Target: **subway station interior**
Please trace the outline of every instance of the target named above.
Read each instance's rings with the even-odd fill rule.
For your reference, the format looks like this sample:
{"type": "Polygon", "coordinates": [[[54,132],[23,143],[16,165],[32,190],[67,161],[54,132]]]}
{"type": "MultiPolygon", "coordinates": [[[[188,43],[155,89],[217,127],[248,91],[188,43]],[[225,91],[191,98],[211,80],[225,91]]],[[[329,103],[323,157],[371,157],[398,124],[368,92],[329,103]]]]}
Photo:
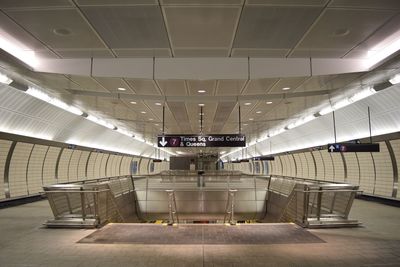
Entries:
{"type": "Polygon", "coordinates": [[[400,162],[400,0],[0,0],[0,267],[98,267],[102,266],[183,267],[311,266],[384,267],[400,266],[400,195],[398,191],[400,162]]]}

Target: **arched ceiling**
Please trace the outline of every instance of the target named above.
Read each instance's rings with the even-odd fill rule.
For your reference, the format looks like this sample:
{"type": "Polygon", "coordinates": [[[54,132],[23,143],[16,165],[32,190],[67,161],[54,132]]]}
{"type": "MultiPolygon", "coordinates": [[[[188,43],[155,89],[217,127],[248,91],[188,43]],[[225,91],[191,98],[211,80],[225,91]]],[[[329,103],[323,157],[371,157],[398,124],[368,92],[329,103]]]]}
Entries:
{"type": "MultiPolygon", "coordinates": [[[[302,0],[296,1],[276,0],[217,0],[213,1],[199,0],[182,1],[178,0],[141,1],[137,0],[65,0],[13,1],[0,1],[0,38],[18,45],[23,51],[34,52],[37,59],[142,58],[257,58],[365,59],[376,51],[383,51],[387,44],[396,43],[400,29],[400,2],[391,0],[370,1],[340,0],[302,0]]],[[[225,79],[171,79],[165,78],[143,79],[128,77],[81,76],[77,75],[36,72],[21,62],[14,61],[3,51],[1,55],[1,71],[14,79],[39,88],[67,103],[75,106],[87,113],[100,117],[121,129],[125,129],[150,143],[156,142],[155,137],[162,132],[162,106],[165,105],[165,119],[166,133],[199,133],[200,104],[204,104],[204,133],[236,133],[238,129],[238,107],[241,106],[242,120],[242,129],[252,143],[273,129],[286,125],[299,117],[317,112],[331,103],[354,94],[357,90],[385,82],[399,72],[399,58],[393,58],[386,64],[368,71],[324,75],[284,76],[251,78],[250,76],[225,79]]],[[[17,103],[19,98],[35,99],[31,97],[8,91],[13,89],[2,87],[3,93],[15,98],[9,103],[17,103]]],[[[83,119],[82,132],[77,132],[75,137],[82,135],[90,136],[95,133],[85,132],[91,123],[83,119]]],[[[152,145],[140,146],[140,142],[134,145],[139,153],[151,153],[152,145]]],[[[123,136],[119,145],[119,138],[115,138],[117,146],[122,149],[125,145],[123,136]]],[[[15,113],[19,112],[19,106],[8,106],[15,113]]],[[[12,129],[2,121],[2,129],[12,129]]],[[[41,109],[32,108],[29,114],[41,109]]],[[[232,151],[222,147],[219,151],[232,151]]],[[[10,119],[10,124],[18,128],[10,119]]]]}

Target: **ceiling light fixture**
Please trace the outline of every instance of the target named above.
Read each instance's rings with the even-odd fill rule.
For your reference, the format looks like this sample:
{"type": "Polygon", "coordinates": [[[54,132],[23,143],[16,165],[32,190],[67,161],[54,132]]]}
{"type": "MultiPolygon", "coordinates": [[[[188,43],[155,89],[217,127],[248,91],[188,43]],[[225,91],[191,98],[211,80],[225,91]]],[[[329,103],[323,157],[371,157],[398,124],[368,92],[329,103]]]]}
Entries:
{"type": "Polygon", "coordinates": [[[142,114],[146,114],[148,112],[144,111],[141,111],[142,114]]]}
{"type": "Polygon", "coordinates": [[[133,101],[129,102],[132,104],[137,104],[137,102],[133,101]]]}
{"type": "Polygon", "coordinates": [[[120,87],[116,89],[120,90],[118,91],[126,91],[126,88],[120,87]]]}
{"type": "Polygon", "coordinates": [[[267,101],[266,104],[268,105],[274,103],[271,101],[267,101]]]}
{"type": "Polygon", "coordinates": [[[207,91],[205,90],[198,90],[198,93],[205,93],[207,91]]]}
{"type": "Polygon", "coordinates": [[[400,74],[395,75],[393,78],[392,78],[388,81],[393,85],[400,83],[400,74]]]}
{"type": "Polygon", "coordinates": [[[0,49],[4,50],[5,51],[11,55],[17,58],[26,64],[32,67],[36,67],[39,63],[38,59],[36,57],[35,52],[28,47],[21,43],[17,40],[10,36],[6,33],[0,31],[0,49]],[[6,35],[8,38],[5,38],[6,35]]]}
{"type": "Polygon", "coordinates": [[[153,118],[149,118],[149,121],[153,121],[154,119],[153,118]]]}
{"type": "Polygon", "coordinates": [[[250,121],[253,121],[255,119],[253,118],[249,118],[250,121]]]}
{"type": "Polygon", "coordinates": [[[289,87],[283,87],[282,90],[286,91],[292,89],[289,87]]]}
{"type": "Polygon", "coordinates": [[[0,73],[0,83],[6,84],[8,85],[13,82],[13,80],[7,76],[3,74],[0,73]]]}
{"type": "Polygon", "coordinates": [[[163,105],[162,104],[158,102],[156,103],[154,104],[158,106],[159,106],[163,105]]]}
{"type": "Polygon", "coordinates": [[[199,104],[197,105],[202,107],[203,106],[205,106],[205,104],[201,103],[199,104]]]}
{"type": "Polygon", "coordinates": [[[256,114],[261,114],[263,112],[261,111],[256,111],[256,114]]]}
{"type": "Polygon", "coordinates": [[[46,102],[57,107],[74,114],[80,116],[84,114],[81,110],[73,106],[71,106],[56,98],[52,97],[44,92],[35,88],[30,87],[26,92],[28,94],[36,98],[46,102]]]}
{"type": "Polygon", "coordinates": [[[252,104],[249,102],[244,103],[245,106],[248,106],[252,104]]]}
{"type": "Polygon", "coordinates": [[[92,115],[88,115],[87,118],[89,120],[95,123],[103,126],[110,129],[115,130],[113,129],[117,130],[117,128],[113,125],[107,122],[92,115]]]}

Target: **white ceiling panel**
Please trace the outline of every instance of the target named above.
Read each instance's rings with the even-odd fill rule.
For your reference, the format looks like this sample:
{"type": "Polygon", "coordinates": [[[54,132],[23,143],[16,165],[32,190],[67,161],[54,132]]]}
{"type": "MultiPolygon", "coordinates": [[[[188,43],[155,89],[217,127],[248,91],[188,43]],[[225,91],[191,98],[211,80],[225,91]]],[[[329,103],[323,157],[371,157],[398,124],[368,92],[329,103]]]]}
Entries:
{"type": "Polygon", "coordinates": [[[232,51],[232,56],[235,57],[259,57],[276,58],[280,58],[285,57],[285,56],[289,51],[289,49],[258,49],[238,48],[234,48],[232,51]]]}
{"type": "Polygon", "coordinates": [[[80,85],[80,90],[89,91],[104,92],[108,92],[105,88],[101,86],[98,82],[90,77],[84,76],[68,75],[69,78],[74,82],[80,85]]]}
{"type": "Polygon", "coordinates": [[[72,6],[70,1],[68,0],[17,0],[19,1],[13,0],[1,0],[0,3],[0,8],[33,8],[54,7],[70,7],[72,6]]]}
{"type": "Polygon", "coordinates": [[[37,50],[42,50],[47,48],[39,41],[27,32],[6,15],[4,13],[0,12],[0,26],[1,24],[0,33],[3,38],[5,38],[10,37],[20,42],[26,49],[37,50]]]}
{"type": "Polygon", "coordinates": [[[259,6],[246,6],[243,11],[234,43],[234,48],[268,48],[277,49],[292,48],[300,39],[320,13],[322,9],[318,7],[281,7],[259,6]]]}
{"type": "Polygon", "coordinates": [[[274,85],[268,92],[269,93],[290,93],[295,90],[298,86],[304,82],[307,78],[303,77],[298,77],[300,78],[295,77],[297,78],[283,78],[281,79],[276,83],[274,85]],[[283,90],[283,88],[291,88],[287,90],[283,90]]]}
{"type": "Polygon", "coordinates": [[[137,93],[135,94],[146,95],[160,95],[160,93],[155,84],[153,80],[132,79],[131,79],[126,79],[126,80],[131,87],[137,93]]]}
{"type": "Polygon", "coordinates": [[[207,81],[203,80],[188,80],[187,83],[190,96],[191,95],[200,95],[198,96],[207,95],[215,95],[216,80],[211,80],[207,81]],[[206,91],[204,93],[200,93],[197,91],[202,90],[206,91]]]}
{"type": "Polygon", "coordinates": [[[243,1],[245,0],[161,0],[161,4],[166,5],[239,5],[243,4],[243,1]]]}
{"type": "Polygon", "coordinates": [[[365,57],[365,55],[369,50],[374,51],[378,51],[385,47],[389,43],[399,38],[400,15],[397,15],[391,19],[383,26],[377,30],[374,34],[369,37],[363,42],[356,47],[349,53],[351,55],[346,55],[346,57],[355,57],[358,53],[359,57],[365,57]]]}
{"type": "Polygon", "coordinates": [[[206,47],[212,47],[216,48],[221,47],[229,47],[232,41],[236,24],[240,11],[240,7],[164,7],[165,17],[167,27],[173,47],[193,47],[197,48],[206,47]]]}
{"type": "Polygon", "coordinates": [[[337,50],[333,49],[295,49],[290,55],[291,58],[311,58],[309,57],[316,58],[340,58],[344,56],[348,51],[348,49],[337,50]]]}
{"type": "Polygon", "coordinates": [[[323,6],[329,1],[327,0],[247,0],[247,4],[249,4],[272,5],[281,6],[279,5],[286,6],[323,6]]]}
{"type": "Polygon", "coordinates": [[[48,88],[58,91],[60,89],[80,89],[80,85],[72,81],[63,75],[59,74],[51,74],[41,73],[34,76],[38,79],[37,80],[36,82],[43,85],[48,88]]]}
{"type": "Polygon", "coordinates": [[[123,58],[125,57],[132,58],[136,58],[136,57],[140,58],[157,57],[157,58],[164,57],[171,57],[171,53],[170,49],[166,48],[154,48],[152,49],[113,49],[114,53],[119,57],[123,58]]]}
{"type": "Polygon", "coordinates": [[[124,93],[122,94],[131,93],[135,93],[135,91],[131,89],[129,85],[122,79],[118,78],[112,78],[106,77],[108,78],[102,77],[95,77],[94,79],[101,85],[109,91],[113,93],[124,93]],[[118,90],[118,88],[122,88],[126,89],[124,91],[118,90]]]}
{"type": "Polygon", "coordinates": [[[104,49],[88,49],[84,50],[80,49],[68,50],[64,50],[56,49],[55,52],[59,54],[62,58],[112,58],[114,57],[112,53],[108,50],[104,49]]]}
{"type": "Polygon", "coordinates": [[[216,95],[239,95],[246,81],[247,80],[218,80],[216,90],[216,95]]]}
{"type": "Polygon", "coordinates": [[[104,46],[95,34],[76,10],[72,9],[49,9],[41,10],[33,9],[31,10],[9,10],[5,12],[12,17],[18,23],[27,30],[34,36],[51,47],[56,49],[71,48],[104,48],[104,46]]]}
{"type": "Polygon", "coordinates": [[[229,50],[228,48],[218,49],[186,49],[188,48],[183,49],[179,49],[175,48],[174,51],[174,56],[177,57],[225,57],[229,55],[229,50]]]}
{"type": "Polygon", "coordinates": [[[394,14],[394,11],[362,10],[356,10],[328,9],[326,11],[299,45],[298,48],[303,50],[310,49],[329,49],[338,50],[347,49],[349,50],[360,43],[381,26],[394,14]]]}
{"type": "Polygon", "coordinates": [[[150,6],[144,5],[142,6],[127,6],[105,7],[84,7],[82,8],[86,16],[105,42],[112,48],[165,48],[169,47],[167,35],[165,28],[161,11],[159,6],[150,6]]]}
{"type": "Polygon", "coordinates": [[[329,7],[336,7],[355,8],[361,8],[382,9],[400,9],[400,1],[396,0],[332,0],[330,4],[329,3],[329,7]]]}
{"type": "Polygon", "coordinates": [[[185,80],[158,80],[157,82],[164,95],[169,96],[182,96],[187,95],[187,91],[186,87],[185,80]]]}
{"type": "Polygon", "coordinates": [[[244,91],[243,90],[243,95],[247,95],[245,94],[251,95],[260,94],[264,94],[269,91],[269,89],[280,79],[274,79],[270,78],[272,79],[263,79],[251,80],[247,85],[244,91]]]}
{"type": "Polygon", "coordinates": [[[74,0],[76,1],[78,5],[83,6],[117,6],[122,5],[120,6],[139,5],[153,5],[158,4],[156,0],[74,0]]]}

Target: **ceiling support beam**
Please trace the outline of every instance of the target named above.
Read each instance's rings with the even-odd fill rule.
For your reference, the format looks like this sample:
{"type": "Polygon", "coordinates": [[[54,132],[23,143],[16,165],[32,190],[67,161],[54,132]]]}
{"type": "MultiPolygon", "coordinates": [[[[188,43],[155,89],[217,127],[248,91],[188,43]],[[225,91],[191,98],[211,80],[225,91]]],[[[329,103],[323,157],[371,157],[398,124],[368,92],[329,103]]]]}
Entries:
{"type": "Polygon", "coordinates": [[[127,100],[157,101],[174,102],[191,102],[195,103],[204,102],[232,102],[254,100],[288,99],[289,98],[303,97],[314,96],[326,95],[331,94],[338,89],[330,90],[307,91],[305,92],[281,93],[273,94],[251,95],[213,96],[201,96],[197,95],[193,96],[173,96],[151,95],[128,94],[120,93],[116,93],[98,92],[67,89],[65,90],[74,95],[88,96],[109,98],[127,100]]]}
{"type": "Polygon", "coordinates": [[[295,58],[154,58],[81,58],[79,59],[40,59],[38,64],[33,70],[41,72],[78,75],[100,77],[115,77],[139,79],[193,79],[198,80],[229,79],[255,79],[268,78],[299,77],[319,75],[328,75],[367,71],[371,69],[368,60],[352,59],[295,58]]]}

